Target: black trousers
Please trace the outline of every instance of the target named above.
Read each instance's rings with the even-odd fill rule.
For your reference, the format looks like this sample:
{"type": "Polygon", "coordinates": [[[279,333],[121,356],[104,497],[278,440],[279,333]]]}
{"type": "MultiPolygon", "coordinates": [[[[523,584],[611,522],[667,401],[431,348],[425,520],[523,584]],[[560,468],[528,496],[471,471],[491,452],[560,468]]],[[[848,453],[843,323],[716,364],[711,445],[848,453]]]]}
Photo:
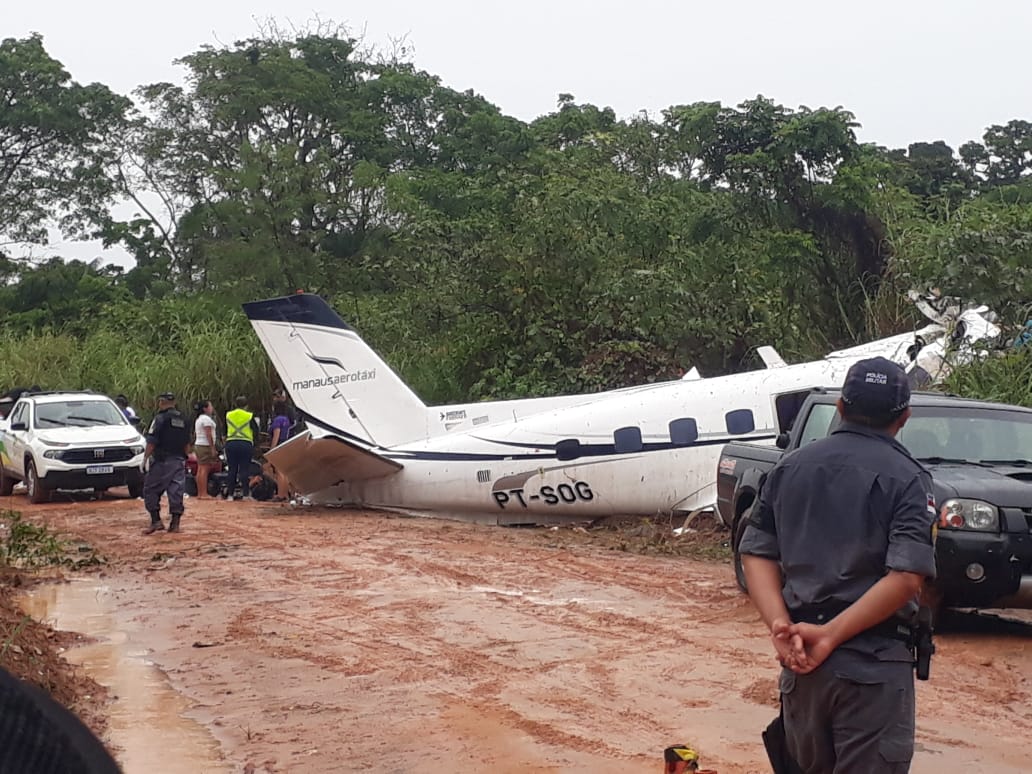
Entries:
{"type": "Polygon", "coordinates": [[[236,482],[240,484],[243,497],[250,496],[249,481],[249,475],[253,454],[254,447],[252,443],[241,440],[232,440],[227,442],[225,448],[229,471],[229,480],[230,494],[234,490],[236,482]]]}
{"type": "Polygon", "coordinates": [[[877,772],[881,774],[905,774],[909,771],[914,749],[915,721],[915,693],[913,665],[902,662],[871,662],[861,671],[857,671],[834,656],[808,675],[799,675],[784,669],[780,680],[786,734],[789,753],[805,774],[854,774],[860,772],[877,772]]]}

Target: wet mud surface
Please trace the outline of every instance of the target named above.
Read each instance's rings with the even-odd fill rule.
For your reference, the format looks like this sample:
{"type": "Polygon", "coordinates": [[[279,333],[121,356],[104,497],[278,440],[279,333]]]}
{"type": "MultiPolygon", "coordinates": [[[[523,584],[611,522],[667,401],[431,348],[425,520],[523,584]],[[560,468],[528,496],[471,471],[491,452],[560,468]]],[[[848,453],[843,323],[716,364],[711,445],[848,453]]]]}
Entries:
{"type": "MultiPolygon", "coordinates": [[[[737,591],[729,562],[622,552],[618,541],[585,531],[510,529],[334,510],[292,509],[272,504],[190,500],[181,535],[140,535],[146,520],[139,502],[120,499],[31,506],[16,498],[0,498],[0,507],[12,507],[60,532],[89,540],[109,563],[62,586],[40,586],[26,593],[25,605],[58,628],[88,631],[93,641],[68,653],[110,692],[108,740],[128,772],[153,771],[154,754],[166,763],[161,771],[331,772],[352,771],[632,772],[661,770],[662,749],[673,743],[689,743],[701,752],[703,766],[725,774],[768,771],[759,732],[776,713],[776,667],[762,626],[747,599],[737,591]],[[125,726],[138,719],[157,726],[141,746],[125,726]]],[[[918,750],[912,771],[1027,772],[1032,743],[1025,732],[1032,718],[1032,627],[1023,623],[957,614],[940,635],[931,681],[918,684],[918,750]]]]}

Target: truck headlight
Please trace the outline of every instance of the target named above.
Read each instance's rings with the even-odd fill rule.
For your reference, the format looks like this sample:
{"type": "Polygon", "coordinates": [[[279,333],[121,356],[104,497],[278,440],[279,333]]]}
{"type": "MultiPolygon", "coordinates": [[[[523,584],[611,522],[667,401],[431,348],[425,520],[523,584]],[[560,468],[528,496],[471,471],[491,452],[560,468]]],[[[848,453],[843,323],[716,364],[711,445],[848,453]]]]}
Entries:
{"type": "Polygon", "coordinates": [[[963,498],[947,499],[940,508],[940,526],[946,528],[986,531],[998,531],[999,519],[998,509],[989,503],[979,500],[963,498]]]}
{"type": "Polygon", "coordinates": [[[144,453],[145,450],[143,446],[136,445],[130,448],[134,457],[144,453]]]}
{"type": "Polygon", "coordinates": [[[49,459],[61,459],[63,452],[60,450],[50,449],[52,450],[45,450],[43,453],[43,457],[49,459]]]}

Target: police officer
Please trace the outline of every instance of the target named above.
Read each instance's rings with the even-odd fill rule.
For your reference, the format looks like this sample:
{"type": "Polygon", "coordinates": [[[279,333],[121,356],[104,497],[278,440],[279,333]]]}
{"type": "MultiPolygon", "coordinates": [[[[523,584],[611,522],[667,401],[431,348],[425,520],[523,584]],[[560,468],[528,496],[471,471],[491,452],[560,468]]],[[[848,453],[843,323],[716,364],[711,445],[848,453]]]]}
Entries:
{"type": "Polygon", "coordinates": [[[780,680],[784,737],[790,759],[806,774],[867,772],[908,773],[914,746],[915,711],[913,657],[908,641],[923,581],[935,576],[934,527],[936,513],[930,476],[894,438],[910,416],[910,390],[905,372],[890,360],[876,358],[858,362],[848,371],[837,406],[842,422],[830,435],[786,455],[767,476],[740,545],[750,596],[770,629],[774,648],[784,668],[780,680]]]}
{"type": "Polygon", "coordinates": [[[158,396],[159,410],[152,423],[146,436],[145,465],[150,464],[144,483],[144,503],[152,521],[143,534],[151,534],[165,529],[160,517],[160,500],[163,493],[167,493],[170,516],[169,532],[178,532],[184,508],[183,498],[186,470],[185,465],[190,443],[190,428],[186,418],[176,409],[175,395],[169,391],[158,396]]]}

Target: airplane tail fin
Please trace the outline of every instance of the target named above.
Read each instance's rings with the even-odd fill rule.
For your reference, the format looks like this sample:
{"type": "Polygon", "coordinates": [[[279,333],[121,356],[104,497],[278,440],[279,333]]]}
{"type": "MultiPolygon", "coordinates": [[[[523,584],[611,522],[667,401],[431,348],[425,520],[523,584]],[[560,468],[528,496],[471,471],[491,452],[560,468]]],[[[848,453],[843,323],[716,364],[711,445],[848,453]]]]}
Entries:
{"type": "Polygon", "coordinates": [[[389,447],[400,443],[426,438],[428,430],[428,411],[425,405],[384,361],[334,311],[320,296],[309,294],[299,294],[243,304],[243,308],[296,406],[310,423],[343,437],[371,446],[389,447]]]}

